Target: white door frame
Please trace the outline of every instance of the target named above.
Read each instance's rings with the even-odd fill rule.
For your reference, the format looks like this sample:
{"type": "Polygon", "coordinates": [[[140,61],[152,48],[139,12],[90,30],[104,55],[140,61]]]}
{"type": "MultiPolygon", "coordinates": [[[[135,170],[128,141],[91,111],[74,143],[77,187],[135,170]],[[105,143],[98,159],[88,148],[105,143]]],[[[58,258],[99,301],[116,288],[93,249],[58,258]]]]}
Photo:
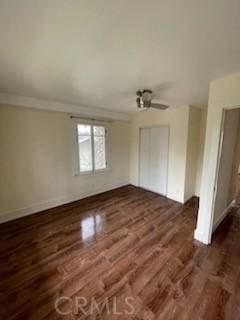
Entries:
{"type": "Polygon", "coordinates": [[[223,143],[224,137],[224,130],[226,115],[227,110],[223,108],[222,110],[221,123],[220,133],[219,137],[218,148],[217,163],[215,175],[214,189],[212,206],[211,213],[210,227],[208,232],[208,238],[210,244],[213,232],[213,226],[214,216],[216,201],[217,189],[219,177],[220,165],[222,154],[223,143]]]}
{"type": "Polygon", "coordinates": [[[165,124],[161,125],[154,125],[140,126],[139,129],[138,135],[139,139],[138,140],[139,144],[138,153],[138,160],[139,158],[138,165],[138,186],[149,191],[153,192],[162,196],[167,197],[168,193],[168,184],[169,166],[169,156],[170,138],[170,125],[168,124],[165,124]],[[168,145],[167,164],[167,169],[166,194],[162,194],[158,192],[148,189],[144,188],[140,186],[140,175],[141,157],[141,129],[149,129],[154,128],[158,128],[160,127],[166,127],[168,130],[168,145]]]}
{"type": "Polygon", "coordinates": [[[197,223],[196,228],[194,232],[194,239],[195,239],[207,245],[211,243],[212,232],[213,228],[213,223],[215,204],[215,191],[216,180],[218,176],[218,170],[217,166],[220,152],[219,154],[221,143],[221,136],[222,122],[224,111],[240,108],[239,104],[228,106],[227,103],[222,102],[219,106],[214,102],[210,103],[207,118],[206,136],[205,141],[204,154],[202,176],[201,190],[200,195],[200,201],[197,219],[197,223]]]}

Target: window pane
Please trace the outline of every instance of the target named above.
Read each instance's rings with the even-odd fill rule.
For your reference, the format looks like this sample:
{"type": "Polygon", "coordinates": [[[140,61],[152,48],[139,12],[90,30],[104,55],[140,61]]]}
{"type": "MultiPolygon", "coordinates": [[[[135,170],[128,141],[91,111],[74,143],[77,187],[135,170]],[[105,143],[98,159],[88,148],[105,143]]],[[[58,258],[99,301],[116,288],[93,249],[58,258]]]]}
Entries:
{"type": "Polygon", "coordinates": [[[99,136],[105,136],[105,127],[103,126],[95,126],[94,125],[93,130],[95,137],[96,135],[99,136]]]}
{"type": "Polygon", "coordinates": [[[105,140],[105,136],[94,136],[94,145],[95,163],[95,169],[97,170],[106,168],[106,151],[105,140]]]}
{"type": "Polygon", "coordinates": [[[82,124],[78,124],[77,129],[78,127],[78,135],[90,135],[91,133],[91,126],[89,125],[82,124]]]}
{"type": "Polygon", "coordinates": [[[78,137],[79,147],[79,162],[80,172],[92,171],[92,149],[91,136],[84,136],[82,135],[78,137]]]}

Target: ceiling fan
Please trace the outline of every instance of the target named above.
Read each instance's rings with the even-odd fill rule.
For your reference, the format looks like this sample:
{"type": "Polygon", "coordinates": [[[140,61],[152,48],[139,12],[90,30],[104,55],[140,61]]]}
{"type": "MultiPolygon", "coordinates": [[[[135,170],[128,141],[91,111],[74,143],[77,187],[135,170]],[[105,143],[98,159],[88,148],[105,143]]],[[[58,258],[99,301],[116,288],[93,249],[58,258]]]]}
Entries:
{"type": "Polygon", "coordinates": [[[152,90],[147,89],[143,89],[141,90],[137,90],[136,92],[137,98],[136,100],[138,109],[141,111],[142,110],[147,110],[151,108],[157,109],[160,110],[165,110],[170,107],[169,106],[164,104],[152,103],[153,95],[153,94],[152,90]]]}

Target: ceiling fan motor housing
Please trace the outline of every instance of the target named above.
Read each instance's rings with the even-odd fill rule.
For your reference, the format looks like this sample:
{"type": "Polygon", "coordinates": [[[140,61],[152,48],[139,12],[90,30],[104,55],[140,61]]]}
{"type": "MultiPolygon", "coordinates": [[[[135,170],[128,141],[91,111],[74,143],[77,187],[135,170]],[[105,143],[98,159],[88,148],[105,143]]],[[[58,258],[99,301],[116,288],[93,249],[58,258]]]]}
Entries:
{"type": "Polygon", "coordinates": [[[168,109],[169,106],[164,104],[154,103],[152,103],[153,95],[152,96],[152,91],[148,89],[144,89],[142,90],[137,90],[136,94],[138,96],[136,100],[137,104],[138,110],[142,111],[143,110],[147,110],[150,108],[152,108],[160,110],[164,110],[168,109]]]}
{"type": "Polygon", "coordinates": [[[148,89],[142,89],[144,90],[139,90],[135,93],[139,96],[138,97],[136,100],[137,104],[139,110],[145,110],[149,109],[151,105],[152,95],[152,91],[148,89]]]}
{"type": "Polygon", "coordinates": [[[143,101],[145,100],[141,97],[139,97],[136,99],[137,105],[139,110],[146,110],[150,108],[151,104],[151,100],[149,101],[143,101]]]}

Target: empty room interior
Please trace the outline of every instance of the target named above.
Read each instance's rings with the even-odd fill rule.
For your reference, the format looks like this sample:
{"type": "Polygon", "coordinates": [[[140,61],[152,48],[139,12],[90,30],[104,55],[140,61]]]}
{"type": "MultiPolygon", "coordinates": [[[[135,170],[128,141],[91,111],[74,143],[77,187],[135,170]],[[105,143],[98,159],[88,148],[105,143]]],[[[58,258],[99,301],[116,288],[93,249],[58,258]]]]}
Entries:
{"type": "Polygon", "coordinates": [[[0,261],[0,319],[13,320],[69,319],[134,320],[236,320],[240,319],[240,42],[240,0],[199,1],[195,0],[101,1],[65,0],[0,0],[0,261]]]}

